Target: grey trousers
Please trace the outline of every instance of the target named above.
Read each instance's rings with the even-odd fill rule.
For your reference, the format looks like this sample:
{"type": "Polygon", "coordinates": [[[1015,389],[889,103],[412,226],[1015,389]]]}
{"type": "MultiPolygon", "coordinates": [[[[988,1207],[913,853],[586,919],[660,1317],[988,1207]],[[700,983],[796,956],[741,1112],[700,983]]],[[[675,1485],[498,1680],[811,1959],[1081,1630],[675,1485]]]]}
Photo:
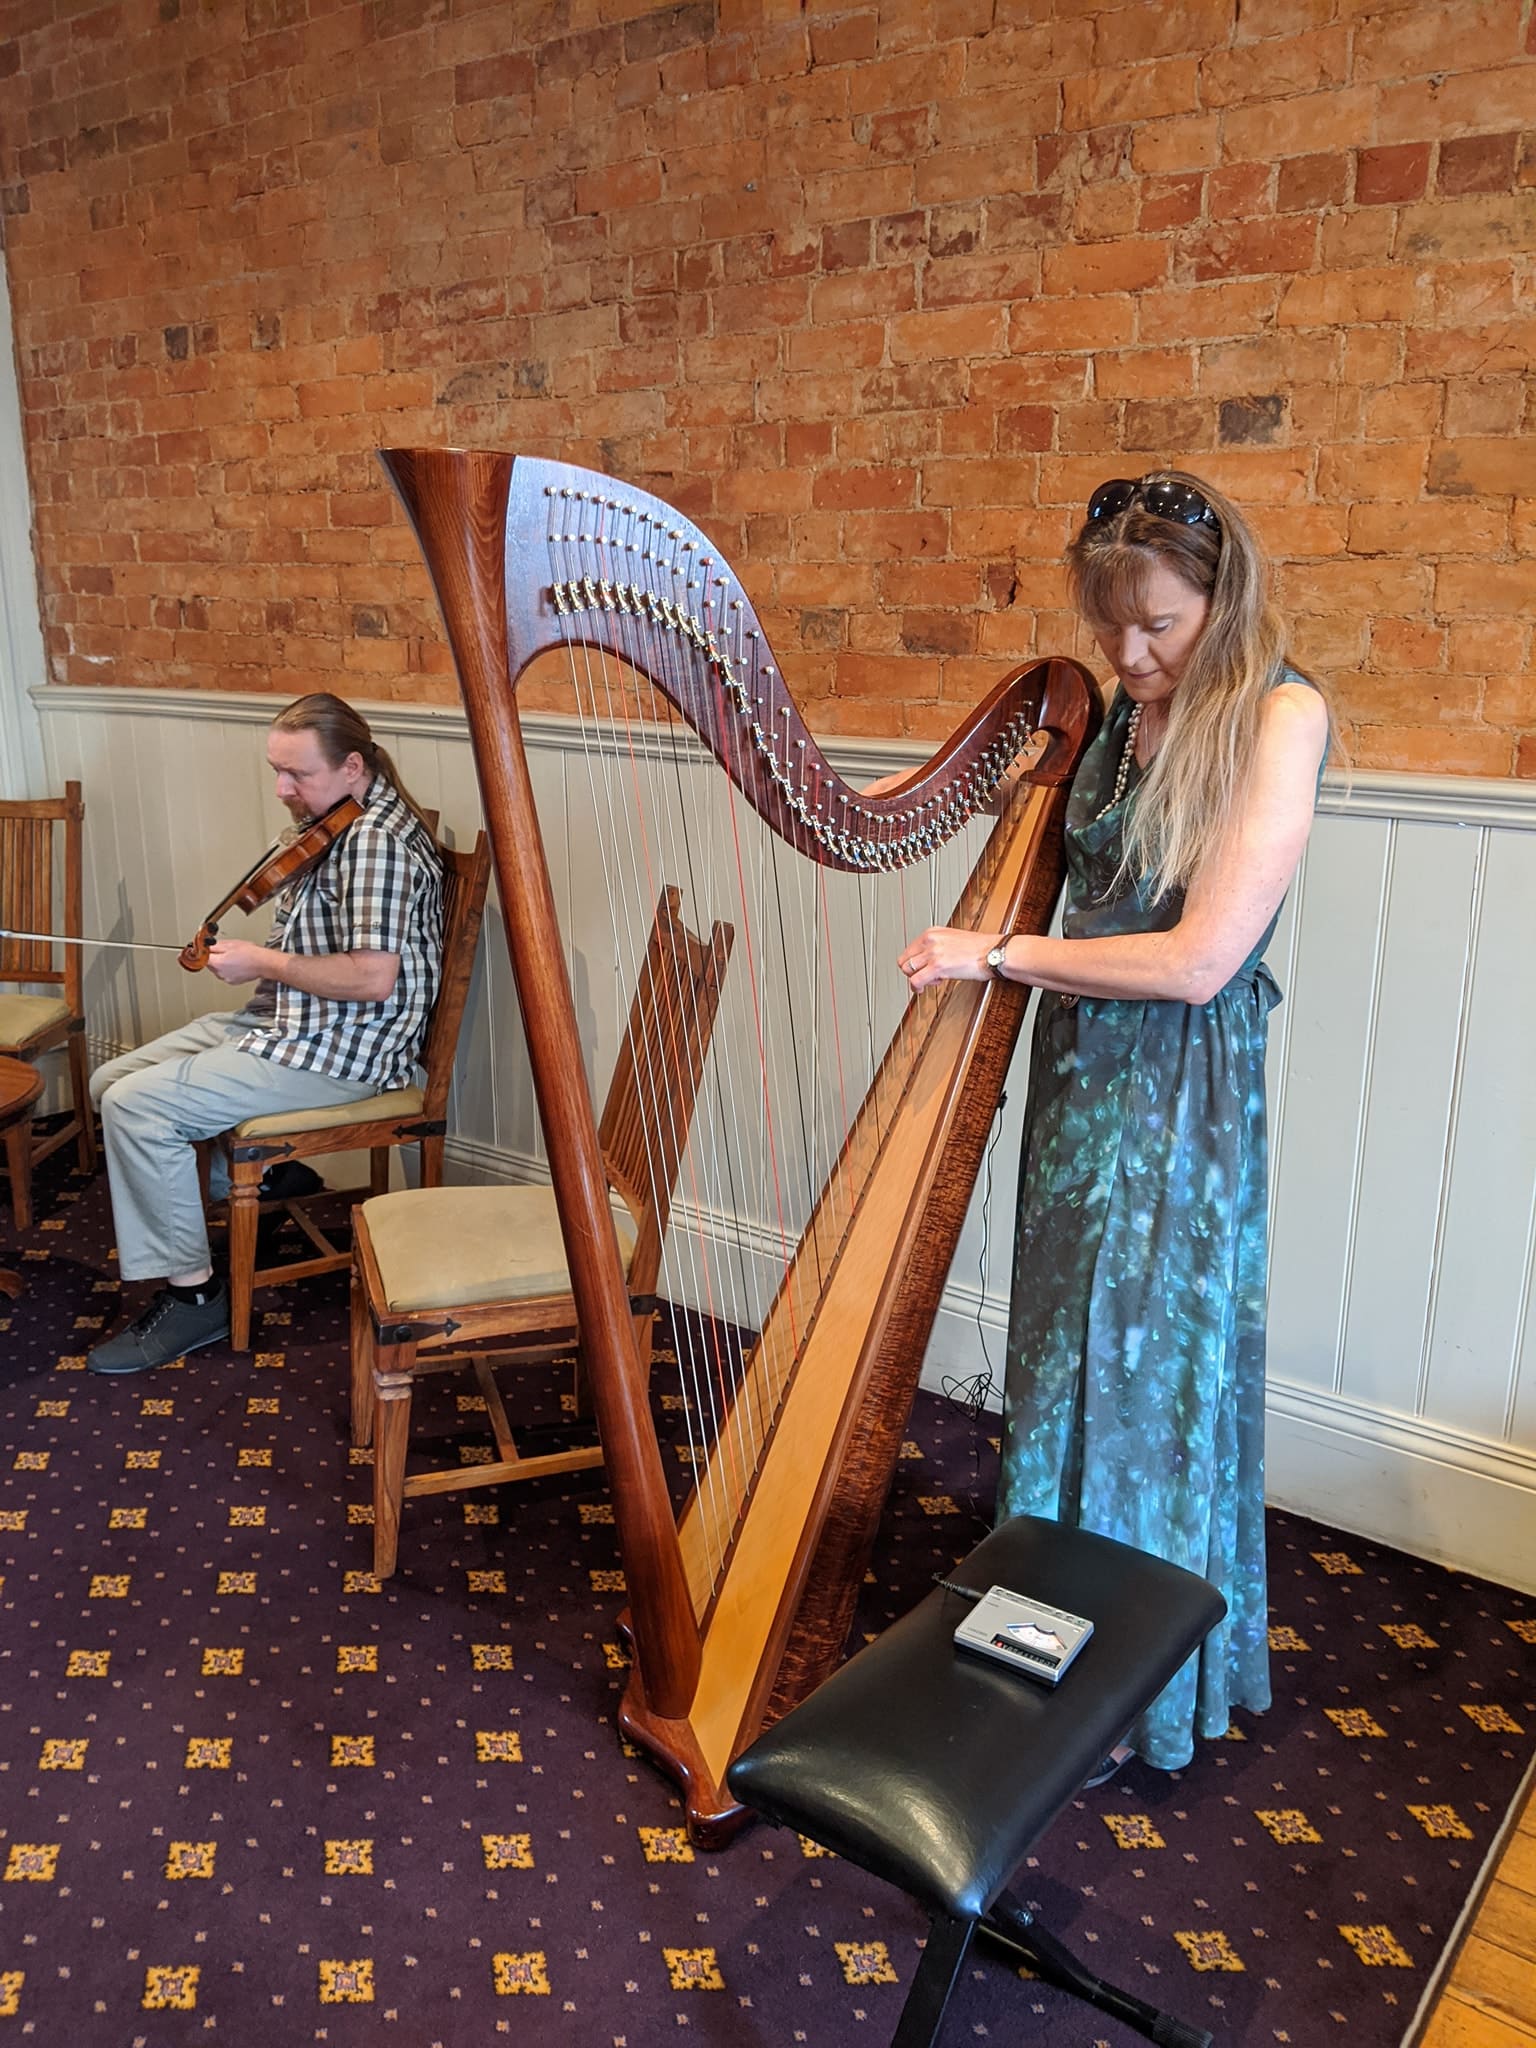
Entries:
{"type": "MultiPolygon", "coordinates": [[[[360,1100],[378,1091],[374,1085],[280,1065],[234,1046],[250,1021],[239,1011],[208,1014],[96,1069],[90,1091],[101,1113],[121,1277],[130,1281],[196,1273],[209,1264],[209,1247],[193,1142],[227,1130],[249,1117],[289,1110],[329,1107],[360,1100]]],[[[215,1157],[209,1195],[218,1199],[227,1193],[227,1177],[215,1157]]]]}

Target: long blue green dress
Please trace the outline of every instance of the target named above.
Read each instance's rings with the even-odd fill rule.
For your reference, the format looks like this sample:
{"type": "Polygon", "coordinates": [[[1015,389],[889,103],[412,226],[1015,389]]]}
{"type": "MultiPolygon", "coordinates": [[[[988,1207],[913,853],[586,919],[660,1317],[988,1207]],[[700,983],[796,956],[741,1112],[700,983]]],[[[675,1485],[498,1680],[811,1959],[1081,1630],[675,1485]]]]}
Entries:
{"type": "MultiPolygon", "coordinates": [[[[1240,970],[1210,1003],[1076,998],[1041,991],[1033,1040],[1007,1353],[999,1514],[1031,1513],[1088,1527],[1207,1576],[1227,1598],[1228,1617],[1137,1722],[1127,1739],[1146,1762],[1170,1770],[1190,1762],[1196,1736],[1221,1737],[1233,1706],[1262,1711],[1270,1702],[1263,1509],[1267,1144],[1263,1069],[1268,1015],[1281,993],[1260,959],[1273,925],[1240,970]]],[[[1120,862],[1123,824],[1141,777],[1133,764],[1123,798],[1104,815],[1124,749],[1131,702],[1120,692],[1077,772],[1067,815],[1066,935],[1092,937],[1171,928],[1181,915],[1182,894],[1150,906],[1144,885],[1106,895],[1120,862]]]]}

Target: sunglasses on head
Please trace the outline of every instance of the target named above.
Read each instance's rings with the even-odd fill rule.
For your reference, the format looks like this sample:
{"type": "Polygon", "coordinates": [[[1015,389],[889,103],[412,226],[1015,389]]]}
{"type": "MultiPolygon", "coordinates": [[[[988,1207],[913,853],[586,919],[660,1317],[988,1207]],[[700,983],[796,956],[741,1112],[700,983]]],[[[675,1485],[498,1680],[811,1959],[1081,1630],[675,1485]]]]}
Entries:
{"type": "Polygon", "coordinates": [[[1153,475],[1137,480],[1116,479],[1106,482],[1095,491],[1088,503],[1087,517],[1090,522],[1112,518],[1137,501],[1154,516],[1189,525],[1207,523],[1220,533],[1220,521],[1202,494],[1191,486],[1170,478],[1153,475]]]}

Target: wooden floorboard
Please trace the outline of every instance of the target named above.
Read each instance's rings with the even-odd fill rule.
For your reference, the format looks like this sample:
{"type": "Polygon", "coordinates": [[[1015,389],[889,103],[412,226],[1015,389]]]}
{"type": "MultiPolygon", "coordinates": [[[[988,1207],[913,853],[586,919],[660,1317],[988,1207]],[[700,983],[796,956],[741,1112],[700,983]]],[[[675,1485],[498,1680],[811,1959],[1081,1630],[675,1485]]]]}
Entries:
{"type": "Polygon", "coordinates": [[[1418,2048],[1536,2048],[1536,1790],[1531,1791],[1474,1919],[1463,1940],[1444,1989],[1418,2039],[1418,2048]]]}

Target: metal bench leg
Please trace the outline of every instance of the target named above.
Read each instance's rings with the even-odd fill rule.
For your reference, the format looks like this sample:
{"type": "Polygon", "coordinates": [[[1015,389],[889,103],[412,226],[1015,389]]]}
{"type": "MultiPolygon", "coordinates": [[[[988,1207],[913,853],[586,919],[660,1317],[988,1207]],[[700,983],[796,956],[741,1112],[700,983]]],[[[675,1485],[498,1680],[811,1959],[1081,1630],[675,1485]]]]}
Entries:
{"type": "Polygon", "coordinates": [[[968,1919],[956,1919],[942,1912],[933,1913],[923,1956],[902,2011],[890,2048],[930,2048],[936,2042],[943,2015],[977,1923],[968,1919]]]}
{"type": "Polygon", "coordinates": [[[1027,1908],[1006,1891],[1001,1894],[981,1926],[986,1937],[1032,1969],[1043,1980],[1072,1993],[1119,2020],[1163,2048],[1211,2048],[1212,2035],[1111,1986],[1093,1974],[1062,1944],[1038,1924],[1027,1908]]]}

